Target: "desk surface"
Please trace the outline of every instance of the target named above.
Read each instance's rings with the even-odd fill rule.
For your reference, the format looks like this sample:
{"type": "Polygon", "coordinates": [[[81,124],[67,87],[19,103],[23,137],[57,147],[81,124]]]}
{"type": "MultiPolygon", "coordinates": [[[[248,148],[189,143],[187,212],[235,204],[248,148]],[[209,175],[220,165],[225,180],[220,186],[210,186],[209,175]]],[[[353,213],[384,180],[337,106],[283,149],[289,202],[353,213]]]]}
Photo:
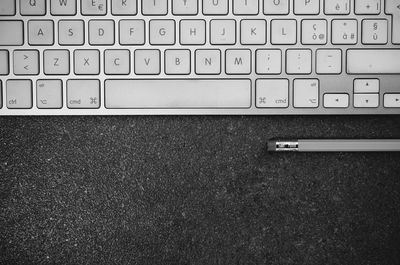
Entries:
{"type": "Polygon", "coordinates": [[[264,152],[265,142],[269,137],[382,138],[400,138],[400,117],[175,117],[0,117],[0,264],[262,264],[400,264],[400,153],[347,153],[313,154],[299,153],[271,154],[264,152]]]}

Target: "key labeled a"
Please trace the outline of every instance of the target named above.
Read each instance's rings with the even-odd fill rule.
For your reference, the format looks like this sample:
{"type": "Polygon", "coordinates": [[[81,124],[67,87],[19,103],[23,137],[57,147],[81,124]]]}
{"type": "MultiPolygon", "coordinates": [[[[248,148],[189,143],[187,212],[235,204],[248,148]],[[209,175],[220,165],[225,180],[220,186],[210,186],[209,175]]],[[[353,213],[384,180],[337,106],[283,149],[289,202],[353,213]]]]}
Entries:
{"type": "Polygon", "coordinates": [[[50,20],[30,20],[28,23],[28,36],[29,44],[32,45],[53,45],[54,43],[54,22],[50,20]]]}

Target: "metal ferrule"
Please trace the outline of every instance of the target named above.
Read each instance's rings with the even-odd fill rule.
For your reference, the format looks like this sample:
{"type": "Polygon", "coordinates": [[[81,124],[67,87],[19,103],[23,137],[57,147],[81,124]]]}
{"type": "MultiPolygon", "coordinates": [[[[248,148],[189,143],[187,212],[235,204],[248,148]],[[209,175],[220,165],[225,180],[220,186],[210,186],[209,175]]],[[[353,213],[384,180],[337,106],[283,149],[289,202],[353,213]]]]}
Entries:
{"type": "Polygon", "coordinates": [[[299,151],[299,142],[297,141],[277,141],[276,144],[276,151],[299,151]]]}

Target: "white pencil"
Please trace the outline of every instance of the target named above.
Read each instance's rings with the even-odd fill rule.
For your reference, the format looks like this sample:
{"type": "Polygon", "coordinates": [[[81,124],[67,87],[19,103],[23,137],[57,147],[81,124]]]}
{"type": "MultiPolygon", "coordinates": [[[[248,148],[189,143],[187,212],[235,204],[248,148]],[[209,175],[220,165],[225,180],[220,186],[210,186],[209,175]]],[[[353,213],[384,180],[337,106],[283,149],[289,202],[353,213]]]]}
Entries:
{"type": "Polygon", "coordinates": [[[355,140],[347,139],[299,139],[295,140],[269,140],[267,145],[268,151],[275,152],[285,151],[306,152],[400,152],[400,139],[359,139],[355,140]]]}

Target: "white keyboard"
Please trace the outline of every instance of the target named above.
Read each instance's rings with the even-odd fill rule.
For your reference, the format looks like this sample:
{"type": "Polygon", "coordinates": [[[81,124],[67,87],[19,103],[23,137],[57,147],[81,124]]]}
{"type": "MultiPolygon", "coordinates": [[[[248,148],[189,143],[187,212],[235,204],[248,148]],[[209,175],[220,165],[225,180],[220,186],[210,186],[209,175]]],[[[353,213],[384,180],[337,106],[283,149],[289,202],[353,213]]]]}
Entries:
{"type": "Polygon", "coordinates": [[[193,114],[260,115],[355,114],[400,114],[400,0],[0,0],[0,115],[104,115],[193,114]]]}

